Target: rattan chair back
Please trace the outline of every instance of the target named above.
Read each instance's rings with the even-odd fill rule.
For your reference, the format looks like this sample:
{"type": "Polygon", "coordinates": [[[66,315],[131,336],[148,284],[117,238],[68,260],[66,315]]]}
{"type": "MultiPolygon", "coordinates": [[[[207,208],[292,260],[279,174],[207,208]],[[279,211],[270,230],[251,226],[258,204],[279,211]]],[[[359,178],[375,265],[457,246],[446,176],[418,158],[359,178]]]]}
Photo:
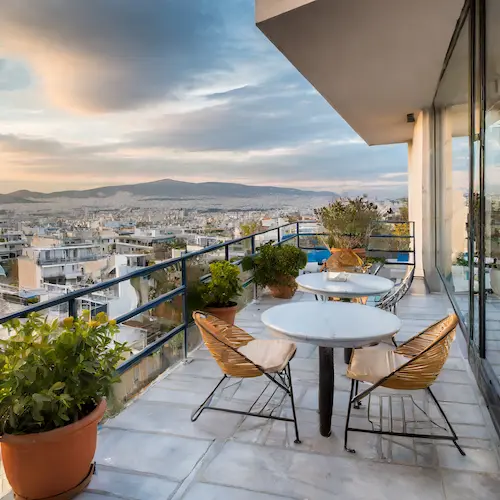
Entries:
{"type": "Polygon", "coordinates": [[[212,315],[199,311],[193,313],[194,321],[198,327],[203,340],[207,348],[225,375],[241,378],[245,378],[261,376],[263,372],[245,357],[237,351],[238,348],[255,339],[242,329],[234,325],[230,325],[222,320],[212,315]]]}
{"type": "Polygon", "coordinates": [[[379,385],[393,389],[410,390],[426,389],[433,383],[441,371],[449,353],[455,335],[458,319],[456,314],[452,314],[434,324],[408,341],[396,348],[395,352],[412,359],[387,377],[379,385]]]}

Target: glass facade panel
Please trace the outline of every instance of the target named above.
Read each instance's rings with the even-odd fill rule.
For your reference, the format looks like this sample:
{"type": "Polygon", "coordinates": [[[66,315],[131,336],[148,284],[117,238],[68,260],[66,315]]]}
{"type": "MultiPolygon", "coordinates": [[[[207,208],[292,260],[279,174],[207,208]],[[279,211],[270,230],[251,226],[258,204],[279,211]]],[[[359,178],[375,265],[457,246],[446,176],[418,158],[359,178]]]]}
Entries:
{"type": "Polygon", "coordinates": [[[500,379],[500,33],[499,29],[500,11],[499,1],[494,0],[486,0],[486,18],[485,115],[484,146],[484,197],[485,219],[484,231],[485,269],[485,355],[496,375],[500,379]]]}
{"type": "Polygon", "coordinates": [[[469,257],[468,221],[469,203],[469,166],[470,158],[469,135],[469,38],[468,19],[461,30],[457,41],[440,82],[434,103],[435,120],[436,168],[436,182],[437,190],[436,197],[437,227],[436,233],[438,249],[436,257],[437,266],[450,295],[465,324],[469,322],[469,297],[470,283],[474,282],[477,288],[477,266],[473,265],[474,255],[469,257]]]}

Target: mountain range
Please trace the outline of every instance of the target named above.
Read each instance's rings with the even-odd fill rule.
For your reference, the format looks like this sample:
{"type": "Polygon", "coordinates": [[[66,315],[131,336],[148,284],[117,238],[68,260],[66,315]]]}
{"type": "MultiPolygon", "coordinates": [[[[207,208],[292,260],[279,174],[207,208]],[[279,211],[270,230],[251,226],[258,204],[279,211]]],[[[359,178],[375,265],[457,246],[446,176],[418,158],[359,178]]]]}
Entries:
{"type": "Polygon", "coordinates": [[[26,190],[21,190],[6,194],[0,194],[0,204],[21,203],[37,203],[57,198],[77,198],[81,199],[90,198],[108,198],[121,193],[128,193],[133,196],[144,198],[153,197],[157,199],[175,199],[208,197],[213,198],[249,198],[263,196],[318,196],[334,198],[338,197],[337,193],[326,191],[310,191],[291,188],[268,186],[251,186],[242,184],[215,182],[193,183],[166,179],[158,181],[127,185],[99,187],[94,189],[61,191],[49,193],[43,193],[26,190]]]}

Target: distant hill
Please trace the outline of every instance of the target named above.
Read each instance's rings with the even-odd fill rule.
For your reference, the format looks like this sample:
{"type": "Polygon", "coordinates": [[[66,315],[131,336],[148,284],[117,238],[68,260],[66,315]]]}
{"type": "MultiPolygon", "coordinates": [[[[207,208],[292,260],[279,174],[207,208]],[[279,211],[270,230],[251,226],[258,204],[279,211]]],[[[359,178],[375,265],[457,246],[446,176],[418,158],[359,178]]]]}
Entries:
{"type": "Polygon", "coordinates": [[[165,179],[152,182],[128,185],[110,186],[84,190],[77,190],[43,193],[23,190],[5,194],[0,194],[0,204],[41,202],[56,198],[108,198],[120,193],[129,193],[134,196],[143,198],[152,197],[164,199],[175,199],[204,197],[225,198],[246,198],[262,196],[319,196],[337,198],[337,193],[326,191],[311,191],[289,188],[266,186],[250,186],[241,184],[213,182],[195,183],[165,179]]]}

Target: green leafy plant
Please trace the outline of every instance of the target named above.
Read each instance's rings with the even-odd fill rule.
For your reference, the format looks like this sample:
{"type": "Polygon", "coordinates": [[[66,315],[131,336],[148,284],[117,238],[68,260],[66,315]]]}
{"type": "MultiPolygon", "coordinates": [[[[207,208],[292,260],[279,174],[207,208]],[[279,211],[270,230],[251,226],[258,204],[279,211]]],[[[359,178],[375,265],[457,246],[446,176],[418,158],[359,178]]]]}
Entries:
{"type": "Polygon", "coordinates": [[[468,259],[466,258],[464,253],[462,252],[463,253],[459,253],[456,258],[454,264],[458,266],[468,267],[469,265],[468,259]]]}
{"type": "Polygon", "coordinates": [[[269,243],[261,246],[257,254],[253,257],[249,256],[244,258],[242,264],[244,270],[254,269],[254,281],[257,285],[262,287],[280,285],[290,285],[290,279],[298,276],[299,272],[307,263],[307,254],[295,246],[287,245],[276,246],[269,243]]]}
{"type": "Polygon", "coordinates": [[[326,206],[315,210],[315,214],[320,220],[323,226],[328,233],[327,244],[329,248],[367,248],[370,236],[377,226],[377,222],[381,217],[378,207],[364,196],[360,196],[355,198],[340,198],[326,206]]]}
{"type": "Polygon", "coordinates": [[[258,220],[251,220],[249,221],[241,224],[240,227],[240,231],[242,236],[248,236],[253,234],[259,232],[262,228],[261,222],[258,220]]]}
{"type": "Polygon", "coordinates": [[[203,300],[207,306],[214,307],[227,307],[235,305],[234,299],[241,294],[242,290],[239,278],[240,270],[237,266],[227,261],[218,261],[210,264],[210,268],[211,278],[209,282],[202,285],[201,294],[203,300]]]}
{"type": "Polygon", "coordinates": [[[114,320],[109,321],[104,313],[99,313],[94,320],[90,320],[88,311],[80,318],[65,318],[61,324],[57,319],[51,322],[35,313],[30,314],[24,323],[17,319],[5,324],[9,338],[0,342],[0,433],[25,434],[49,431],[76,422],[92,412],[103,398],[109,395],[113,384],[119,380],[115,368],[129,350],[124,343],[115,342],[112,337],[119,331],[114,320]]]}

